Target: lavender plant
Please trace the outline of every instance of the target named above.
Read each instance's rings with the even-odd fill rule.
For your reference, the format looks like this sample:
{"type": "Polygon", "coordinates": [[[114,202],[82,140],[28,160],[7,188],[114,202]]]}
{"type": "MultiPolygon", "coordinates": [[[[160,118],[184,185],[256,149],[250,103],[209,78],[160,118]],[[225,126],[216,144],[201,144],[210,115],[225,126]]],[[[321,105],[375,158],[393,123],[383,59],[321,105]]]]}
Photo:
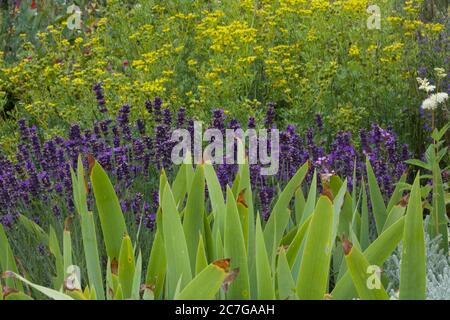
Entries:
{"type": "Polygon", "coordinates": [[[367,234],[367,229],[358,227],[357,221],[364,218],[353,208],[353,200],[347,189],[347,184],[335,175],[322,177],[324,188],[322,194],[313,196],[303,208],[296,207],[296,219],[292,221],[289,214],[292,200],[298,201],[301,191],[298,186],[302,185],[308,171],[309,163],[302,165],[279,194],[267,222],[263,222],[255,210],[248,162],[240,167],[237,186],[227,187],[225,196],[211,163],[198,164],[194,170],[191,164],[182,165],[173,183],[161,172],[159,188],[160,203],[157,215],[157,232],[150,251],[145,280],[143,280],[143,257],[140,245],[133,245],[132,237],[139,237],[129,233],[119,201],[112,184],[103,168],[90,156],[88,160],[88,175],[84,173],[83,163],[79,156],[76,172],[71,169],[74,203],[82,233],[83,255],[74,255],[71,225],[67,224],[63,231],[62,249],[55,231],[51,227],[48,235],[42,231],[41,236],[46,238],[46,243],[55,259],[56,275],[51,286],[42,286],[20,275],[6,234],[0,224],[0,268],[6,285],[0,284],[0,300],[31,300],[35,295],[23,290],[24,285],[52,299],[65,300],[180,299],[323,299],[327,297],[338,299],[387,299],[388,295],[382,285],[373,290],[366,285],[369,263],[382,264],[402,240],[403,246],[409,247],[402,254],[401,275],[402,298],[421,298],[425,291],[425,257],[420,255],[420,248],[425,249],[425,240],[417,236],[423,233],[420,176],[415,179],[405,214],[386,219],[385,228],[364,250],[359,245],[367,234]],[[333,273],[332,260],[344,260],[339,276],[333,273]],[[91,189],[95,199],[96,212],[89,211],[87,200],[91,189]],[[77,267],[82,260],[86,261],[87,277],[81,279],[77,267]],[[105,259],[99,251],[101,241],[105,246],[105,259]],[[96,233],[96,220],[100,221],[101,233],[96,233]],[[204,198],[206,185],[210,198],[204,198]],[[215,213],[209,213],[209,202],[215,213]],[[329,288],[331,278],[334,285],[329,288]]]}
{"type": "MultiPolygon", "coordinates": [[[[90,129],[82,130],[78,124],[72,124],[66,137],[57,136],[47,140],[42,138],[37,125],[30,125],[23,119],[18,121],[20,136],[16,154],[12,160],[0,152],[0,218],[4,226],[11,227],[20,212],[38,221],[47,219],[41,215],[42,208],[49,208],[55,218],[60,220],[74,212],[70,167],[75,165],[79,154],[94,156],[113,179],[123,211],[129,218],[138,222],[142,220],[147,227],[152,228],[158,203],[154,200],[157,189],[156,172],[164,168],[169,176],[174,175],[170,152],[175,144],[170,138],[174,129],[186,128],[193,133],[193,119],[187,119],[184,108],[179,109],[176,115],[166,108],[159,97],[146,103],[146,109],[154,123],[139,119],[134,123],[130,122],[131,105],[124,105],[119,111],[116,118],[112,117],[107,109],[101,83],[93,87],[97,99],[99,118],[90,129]]],[[[403,161],[409,158],[407,145],[401,145],[392,129],[383,129],[375,124],[368,132],[361,130],[360,145],[355,144],[349,132],[340,132],[331,142],[321,136],[322,124],[321,116],[317,115],[317,123],[302,136],[292,124],[280,132],[280,151],[282,155],[279,172],[276,177],[262,176],[260,165],[251,165],[251,182],[263,215],[267,219],[277,185],[285,185],[302,164],[309,160],[312,169],[307,178],[310,183],[314,168],[320,173],[338,174],[347,178],[349,187],[353,185],[353,171],[357,172],[355,178],[359,181],[365,169],[365,157],[369,157],[383,194],[389,196],[393,190],[393,183],[407,168],[403,161]],[[328,152],[325,145],[330,145],[328,152]]],[[[234,119],[228,119],[221,108],[212,111],[211,127],[223,131],[227,128],[237,129],[242,126],[234,119]]],[[[222,191],[234,182],[238,165],[223,164],[216,167],[222,191]]],[[[253,117],[249,119],[248,127],[274,127],[275,104],[269,104],[264,124],[258,124],[253,117]]]]}

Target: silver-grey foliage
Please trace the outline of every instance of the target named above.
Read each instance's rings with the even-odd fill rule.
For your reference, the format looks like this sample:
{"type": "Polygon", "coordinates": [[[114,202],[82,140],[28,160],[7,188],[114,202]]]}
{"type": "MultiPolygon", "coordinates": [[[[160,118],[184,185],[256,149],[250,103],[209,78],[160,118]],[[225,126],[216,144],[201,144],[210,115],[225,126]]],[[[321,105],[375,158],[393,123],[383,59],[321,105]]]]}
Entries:
{"type": "MultiPolygon", "coordinates": [[[[450,257],[444,255],[442,250],[439,249],[440,236],[432,240],[427,233],[425,236],[426,246],[427,270],[427,299],[432,300],[450,300],[450,257]]],[[[395,298],[398,294],[398,290],[400,281],[400,276],[401,254],[402,250],[401,243],[390,257],[389,257],[384,266],[384,274],[390,282],[387,289],[391,296],[395,298]]]]}

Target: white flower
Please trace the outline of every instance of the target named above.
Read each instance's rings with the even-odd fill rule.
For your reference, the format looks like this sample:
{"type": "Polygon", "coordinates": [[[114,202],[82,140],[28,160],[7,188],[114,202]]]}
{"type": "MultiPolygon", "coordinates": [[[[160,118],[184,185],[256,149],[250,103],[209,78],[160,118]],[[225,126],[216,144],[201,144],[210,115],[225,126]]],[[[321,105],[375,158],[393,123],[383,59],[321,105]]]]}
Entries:
{"type": "Polygon", "coordinates": [[[425,110],[434,110],[441,104],[448,100],[448,95],[449,94],[440,92],[440,93],[433,94],[428,97],[428,98],[424,100],[421,107],[425,110]]]}
{"type": "Polygon", "coordinates": [[[427,110],[432,110],[436,109],[437,105],[430,97],[422,102],[422,109],[427,110]]]}
{"type": "Polygon", "coordinates": [[[428,93],[432,92],[435,90],[436,86],[430,84],[428,79],[426,78],[423,79],[418,77],[419,78],[416,78],[419,85],[419,89],[422,90],[423,90],[428,93]]]}
{"type": "Polygon", "coordinates": [[[441,104],[448,100],[448,94],[446,93],[440,92],[436,94],[435,94],[437,102],[439,103],[437,104],[441,104]]]}
{"type": "Polygon", "coordinates": [[[445,73],[445,69],[441,68],[434,68],[434,72],[435,71],[438,78],[442,79],[446,77],[448,75],[445,73]]]}

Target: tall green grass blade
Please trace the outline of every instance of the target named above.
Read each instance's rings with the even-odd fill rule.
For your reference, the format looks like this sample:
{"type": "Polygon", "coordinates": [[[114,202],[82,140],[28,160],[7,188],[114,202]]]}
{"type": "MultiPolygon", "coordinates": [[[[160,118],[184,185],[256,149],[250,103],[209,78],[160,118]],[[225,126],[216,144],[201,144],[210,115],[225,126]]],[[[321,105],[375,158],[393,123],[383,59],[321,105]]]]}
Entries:
{"type": "Polygon", "coordinates": [[[402,197],[403,191],[402,187],[405,182],[407,177],[407,173],[405,172],[397,183],[386,208],[386,213],[390,213],[393,207],[399,203],[402,197]]]}
{"type": "Polygon", "coordinates": [[[353,207],[352,206],[352,211],[358,210],[357,209],[357,202],[358,194],[357,189],[358,191],[357,184],[357,173],[356,171],[357,167],[357,163],[356,156],[353,163],[352,188],[352,192],[351,195],[353,207]]]}
{"type": "Polygon", "coordinates": [[[260,216],[258,214],[256,224],[256,262],[257,284],[257,300],[271,300],[275,299],[274,281],[272,278],[272,273],[268,255],[266,249],[264,240],[263,233],[261,226],[260,216]]]}
{"type": "Polygon", "coordinates": [[[367,196],[365,181],[363,177],[361,182],[362,194],[361,215],[360,240],[360,244],[362,249],[364,250],[368,247],[370,243],[369,236],[369,214],[367,196]]]}
{"type": "Polygon", "coordinates": [[[303,214],[302,215],[300,224],[303,224],[306,220],[314,211],[315,205],[316,207],[317,187],[317,174],[315,170],[313,176],[310,186],[310,187],[306,201],[303,214]]]}
{"type": "Polygon", "coordinates": [[[359,212],[359,210],[361,199],[361,194],[360,192],[358,199],[357,197],[357,201],[356,205],[352,206],[355,208],[353,214],[350,230],[352,232],[355,234],[358,240],[358,244],[359,242],[360,235],[361,229],[361,216],[359,212]]]}
{"type": "MultiPolygon", "coordinates": [[[[189,190],[192,186],[193,181],[195,172],[194,173],[194,169],[192,165],[193,164],[187,163],[186,166],[186,183],[187,191],[189,191],[189,190]]],[[[189,153],[188,158],[190,155],[189,153]]]]}
{"type": "MultiPolygon", "coordinates": [[[[2,224],[0,222],[0,267],[1,267],[0,271],[10,271],[18,273],[18,271],[14,256],[7,237],[2,224]]],[[[21,283],[12,278],[8,278],[5,282],[7,287],[16,289],[22,291],[23,287],[21,283]]]]}
{"type": "Polygon", "coordinates": [[[106,173],[100,165],[95,161],[92,167],[90,175],[97,208],[99,213],[100,222],[107,253],[113,264],[117,262],[120,252],[123,236],[128,234],[120,204],[114,189],[106,173]]]}
{"type": "Polygon", "coordinates": [[[167,293],[169,297],[174,297],[177,283],[181,278],[180,287],[181,290],[192,280],[192,273],[188,249],[185,236],[177,208],[170,186],[166,184],[162,201],[162,222],[165,253],[167,261],[167,271],[168,291],[167,293]]]}
{"type": "Polygon", "coordinates": [[[209,265],[205,268],[190,282],[186,286],[177,297],[177,299],[182,300],[211,300],[215,298],[228,274],[229,261],[225,260],[221,260],[213,263],[209,265]]]}
{"type": "Polygon", "coordinates": [[[224,256],[224,239],[223,241],[219,231],[215,233],[214,246],[214,253],[213,257],[217,256],[222,257],[224,256]]]}
{"type": "Polygon", "coordinates": [[[178,281],[176,286],[175,291],[173,298],[173,300],[176,300],[179,295],[181,291],[181,285],[182,275],[181,275],[178,281]]]}
{"type": "MultiPolygon", "coordinates": [[[[346,197],[347,187],[347,179],[343,183],[338,177],[334,176],[330,180],[331,187],[333,191],[333,194],[335,194],[333,202],[333,224],[332,241],[334,242],[338,233],[340,223],[345,224],[349,222],[347,218],[350,218],[343,213],[341,214],[343,208],[344,200],[345,195],[346,197]]],[[[350,200],[349,196],[346,200],[347,200],[347,205],[350,200]]],[[[341,229],[344,229],[342,225],[341,224],[341,229]]]]}
{"type": "Polygon", "coordinates": [[[426,296],[426,254],[423,221],[423,213],[420,189],[420,173],[418,173],[413,185],[407,209],[403,234],[402,245],[402,254],[400,272],[400,299],[405,300],[425,300],[426,296]]]}
{"type": "MultiPolygon", "coordinates": [[[[403,216],[384,232],[373,242],[369,246],[364,252],[364,255],[371,265],[381,266],[397,247],[402,238],[404,225],[405,221],[403,216]]],[[[334,299],[339,300],[352,299],[357,297],[357,293],[352,281],[350,273],[347,271],[336,284],[331,294],[334,299]]]]}
{"type": "MultiPolygon", "coordinates": [[[[349,237],[351,233],[351,229],[353,224],[353,218],[356,214],[356,212],[352,212],[353,205],[352,204],[352,200],[350,195],[347,191],[344,196],[344,201],[339,214],[338,231],[336,236],[344,236],[349,237]]],[[[341,265],[344,264],[344,254],[342,248],[339,246],[334,246],[333,255],[333,266],[334,270],[339,270],[341,265]]],[[[335,205],[334,207],[335,210],[339,210],[335,205]]],[[[333,237],[333,242],[337,238],[333,237]]],[[[355,224],[357,223],[355,220],[355,224]]]]}
{"type": "Polygon", "coordinates": [[[72,256],[72,244],[71,233],[69,229],[69,224],[71,223],[67,220],[71,219],[69,217],[66,221],[65,225],[66,225],[63,232],[63,252],[64,278],[66,277],[66,273],[69,267],[69,266],[73,265],[72,256]]]}
{"type": "Polygon", "coordinates": [[[277,262],[277,298],[281,300],[285,300],[293,298],[296,296],[296,285],[294,280],[292,276],[291,270],[286,256],[286,252],[284,248],[281,248],[280,251],[277,262]]]}
{"type": "Polygon", "coordinates": [[[391,210],[387,218],[384,226],[383,227],[383,232],[398,220],[404,215],[406,209],[404,206],[400,205],[395,205],[391,210]]]}
{"type": "Polygon", "coordinates": [[[168,180],[164,169],[161,170],[159,185],[159,204],[161,205],[165,189],[166,184],[168,183],[168,180]]]}
{"type": "Polygon", "coordinates": [[[306,237],[304,250],[297,282],[297,293],[300,299],[308,300],[313,299],[323,299],[327,289],[330,263],[332,246],[333,218],[333,205],[327,196],[321,196],[314,211],[306,237]]]}
{"type": "Polygon", "coordinates": [[[253,196],[250,175],[250,169],[249,162],[247,161],[243,164],[242,164],[239,172],[241,177],[240,176],[240,181],[239,190],[244,191],[244,200],[247,206],[248,231],[244,232],[244,236],[247,240],[247,245],[249,272],[250,275],[251,291],[254,295],[256,292],[256,284],[255,251],[255,215],[253,201],[253,196]],[[245,233],[249,234],[245,237],[245,233]]]}
{"type": "MultiPolygon", "coordinates": [[[[244,242],[246,246],[247,251],[248,253],[249,237],[249,212],[248,207],[244,201],[243,199],[239,200],[238,198],[237,209],[238,207],[239,216],[241,224],[243,230],[244,242]]],[[[243,197],[243,194],[241,194],[241,197],[243,197]]]]}
{"type": "Polygon", "coordinates": [[[74,201],[75,207],[77,212],[86,211],[88,210],[87,206],[86,197],[87,190],[86,189],[86,184],[84,173],[84,169],[81,156],[79,154],[77,162],[77,170],[76,174],[71,166],[70,170],[72,182],[72,190],[74,201]]]}
{"type": "Polygon", "coordinates": [[[372,274],[368,273],[369,267],[370,265],[363,253],[359,250],[357,246],[353,246],[348,240],[344,239],[343,243],[345,256],[345,260],[355,287],[358,294],[361,299],[366,300],[388,300],[389,297],[380,281],[379,282],[379,287],[375,286],[369,286],[370,276],[376,277],[380,275],[372,274]]]}
{"type": "MultiPolygon", "coordinates": [[[[205,252],[208,259],[209,262],[213,259],[215,251],[215,245],[213,239],[212,231],[211,229],[211,225],[209,221],[209,217],[205,213],[204,218],[204,224],[203,222],[204,230],[204,240],[205,252]]],[[[210,214],[211,217],[213,217],[213,214],[210,214]]]]}
{"type": "Polygon", "coordinates": [[[232,184],[232,190],[233,194],[235,197],[236,199],[238,196],[238,194],[240,190],[240,174],[236,174],[236,176],[232,184]]]}
{"type": "MultiPolygon", "coordinates": [[[[357,248],[360,251],[362,251],[362,249],[359,242],[358,237],[352,228],[350,228],[350,241],[351,241],[353,246],[357,248]]],[[[345,252],[344,253],[345,255],[345,252]]]]}
{"type": "Polygon", "coordinates": [[[106,269],[107,267],[106,274],[106,299],[108,300],[112,300],[114,295],[114,288],[113,277],[111,267],[111,262],[109,258],[108,257],[106,269]]]}
{"type": "Polygon", "coordinates": [[[183,227],[190,258],[191,264],[191,269],[195,270],[196,256],[199,239],[199,234],[204,235],[203,225],[205,196],[205,185],[204,170],[202,165],[198,165],[196,169],[193,181],[192,186],[189,192],[184,216],[183,223],[183,227]]]}
{"type": "Polygon", "coordinates": [[[197,251],[196,260],[195,271],[196,269],[196,275],[198,275],[203,269],[207,267],[208,263],[204,246],[203,242],[203,238],[200,233],[199,235],[199,239],[197,251]]]}
{"type": "Polygon", "coordinates": [[[297,224],[300,224],[301,219],[302,221],[302,216],[304,211],[306,202],[303,192],[301,188],[298,188],[295,193],[295,220],[297,224]]]}
{"type": "Polygon", "coordinates": [[[120,282],[119,282],[116,287],[114,297],[113,299],[116,300],[124,300],[124,297],[122,288],[120,282]]]}
{"type": "Polygon", "coordinates": [[[119,280],[122,290],[123,297],[126,299],[131,298],[132,292],[134,275],[135,271],[135,261],[133,248],[130,237],[128,235],[124,235],[122,243],[119,257],[118,266],[118,274],[119,280]]]}
{"type": "Polygon", "coordinates": [[[93,288],[90,288],[89,300],[99,300],[97,296],[97,294],[95,288],[96,287],[91,287],[93,288]]]}
{"type": "Polygon", "coordinates": [[[448,254],[449,250],[449,242],[447,239],[449,238],[448,231],[448,222],[445,199],[445,190],[439,165],[439,163],[435,158],[432,164],[433,185],[432,194],[432,207],[429,225],[428,224],[428,229],[431,237],[434,238],[441,235],[440,242],[440,248],[444,250],[444,253],[448,254]]]}
{"type": "MultiPolygon", "coordinates": [[[[185,198],[186,194],[190,187],[190,184],[188,187],[187,178],[187,173],[186,171],[188,170],[187,165],[183,163],[179,168],[177,175],[172,186],[174,198],[177,205],[177,208],[181,209],[180,205],[183,201],[185,198]]],[[[192,171],[192,167],[190,164],[191,168],[190,168],[192,171]]]]}
{"type": "Polygon", "coordinates": [[[298,225],[295,225],[285,234],[280,243],[281,246],[287,246],[291,244],[295,237],[298,231],[299,227],[298,225]]]}
{"type": "MultiPolygon", "coordinates": [[[[224,225],[225,221],[226,209],[225,201],[219,181],[213,167],[210,163],[204,163],[204,172],[207,184],[212,210],[215,216],[214,219],[214,224],[212,232],[213,234],[213,238],[217,240],[219,235],[223,240],[224,225]]],[[[219,253],[215,249],[216,258],[220,258],[219,253]]]]}
{"type": "Polygon", "coordinates": [[[98,250],[98,245],[95,226],[94,221],[94,216],[92,212],[81,212],[81,228],[83,241],[83,245],[86,264],[89,282],[95,289],[97,295],[100,301],[105,299],[103,283],[103,278],[100,263],[100,258],[98,250]]]}
{"type": "Polygon", "coordinates": [[[23,226],[27,232],[34,235],[39,242],[43,244],[48,246],[49,238],[47,233],[38,225],[36,223],[25,216],[21,214],[19,214],[19,216],[18,220],[19,224],[23,226]]]}
{"type": "Polygon", "coordinates": [[[140,296],[141,283],[142,271],[142,254],[140,250],[136,261],[134,274],[133,281],[131,296],[131,299],[135,300],[139,300],[140,296]]]}
{"type": "Polygon", "coordinates": [[[373,213],[375,218],[377,233],[381,234],[383,226],[384,226],[386,217],[386,207],[379,187],[372,167],[368,158],[366,160],[366,166],[369,190],[373,213]]]}
{"type": "Polygon", "coordinates": [[[156,299],[160,298],[162,293],[166,271],[166,267],[167,263],[166,260],[164,244],[164,240],[161,233],[161,226],[157,231],[154,239],[147,268],[147,273],[145,282],[146,286],[150,288],[154,292],[154,296],[156,299]]]}
{"type": "Polygon", "coordinates": [[[65,274],[63,257],[60,248],[59,241],[56,235],[56,233],[52,226],[50,226],[49,239],[49,249],[52,254],[55,258],[56,275],[53,279],[53,284],[55,289],[58,290],[62,289],[65,274]]]}
{"type": "Polygon", "coordinates": [[[309,227],[311,219],[312,219],[312,214],[301,226],[298,230],[294,238],[291,243],[288,247],[286,254],[286,257],[289,264],[290,268],[292,268],[294,264],[296,259],[299,255],[300,249],[304,239],[309,227]]]}
{"type": "Polygon", "coordinates": [[[236,204],[236,201],[230,188],[227,186],[227,210],[225,222],[224,249],[225,256],[231,259],[231,267],[234,269],[239,267],[239,273],[236,279],[230,286],[227,295],[228,299],[250,299],[250,288],[248,268],[247,253],[238,211],[236,204]]]}
{"type": "MultiPolygon", "coordinates": [[[[264,229],[264,237],[266,245],[266,248],[270,249],[278,246],[283,236],[283,234],[289,222],[290,211],[288,209],[289,204],[297,189],[300,188],[302,182],[307,174],[309,165],[307,161],[290,180],[279,196],[277,201],[274,206],[269,218],[264,229]],[[276,220],[276,226],[275,223],[275,218],[276,220]]],[[[269,252],[269,259],[274,262],[274,252],[269,252]]]]}
{"type": "Polygon", "coordinates": [[[89,282],[92,288],[95,288],[95,293],[100,300],[104,300],[105,296],[103,282],[103,277],[100,262],[100,258],[98,250],[97,234],[94,219],[93,213],[88,211],[86,200],[85,178],[83,164],[80,156],[78,159],[77,171],[76,176],[71,168],[73,190],[75,205],[80,218],[81,231],[83,244],[83,249],[85,258],[88,277],[89,282]]]}
{"type": "MultiPolygon", "coordinates": [[[[354,204],[352,196],[347,191],[347,180],[343,181],[337,176],[333,175],[329,181],[329,187],[331,190],[333,197],[333,228],[332,241],[333,245],[332,256],[333,270],[339,270],[344,260],[344,255],[340,246],[335,246],[335,239],[339,236],[344,236],[348,237],[351,231],[351,226],[359,221],[355,218],[356,214],[356,209],[357,203],[354,204]]],[[[325,191],[327,191],[326,181],[325,184],[325,191]]]]}

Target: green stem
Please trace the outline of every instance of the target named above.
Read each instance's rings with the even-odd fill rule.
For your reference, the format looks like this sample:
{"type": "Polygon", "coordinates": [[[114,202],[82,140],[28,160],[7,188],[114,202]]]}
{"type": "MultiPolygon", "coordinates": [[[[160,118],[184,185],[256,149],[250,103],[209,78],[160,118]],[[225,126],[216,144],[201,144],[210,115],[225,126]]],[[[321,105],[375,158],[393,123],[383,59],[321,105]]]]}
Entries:
{"type": "MultiPolygon", "coordinates": [[[[435,129],[435,112],[436,111],[432,110],[432,133],[435,129]]],[[[433,140],[434,142],[434,139],[433,140]]]]}

